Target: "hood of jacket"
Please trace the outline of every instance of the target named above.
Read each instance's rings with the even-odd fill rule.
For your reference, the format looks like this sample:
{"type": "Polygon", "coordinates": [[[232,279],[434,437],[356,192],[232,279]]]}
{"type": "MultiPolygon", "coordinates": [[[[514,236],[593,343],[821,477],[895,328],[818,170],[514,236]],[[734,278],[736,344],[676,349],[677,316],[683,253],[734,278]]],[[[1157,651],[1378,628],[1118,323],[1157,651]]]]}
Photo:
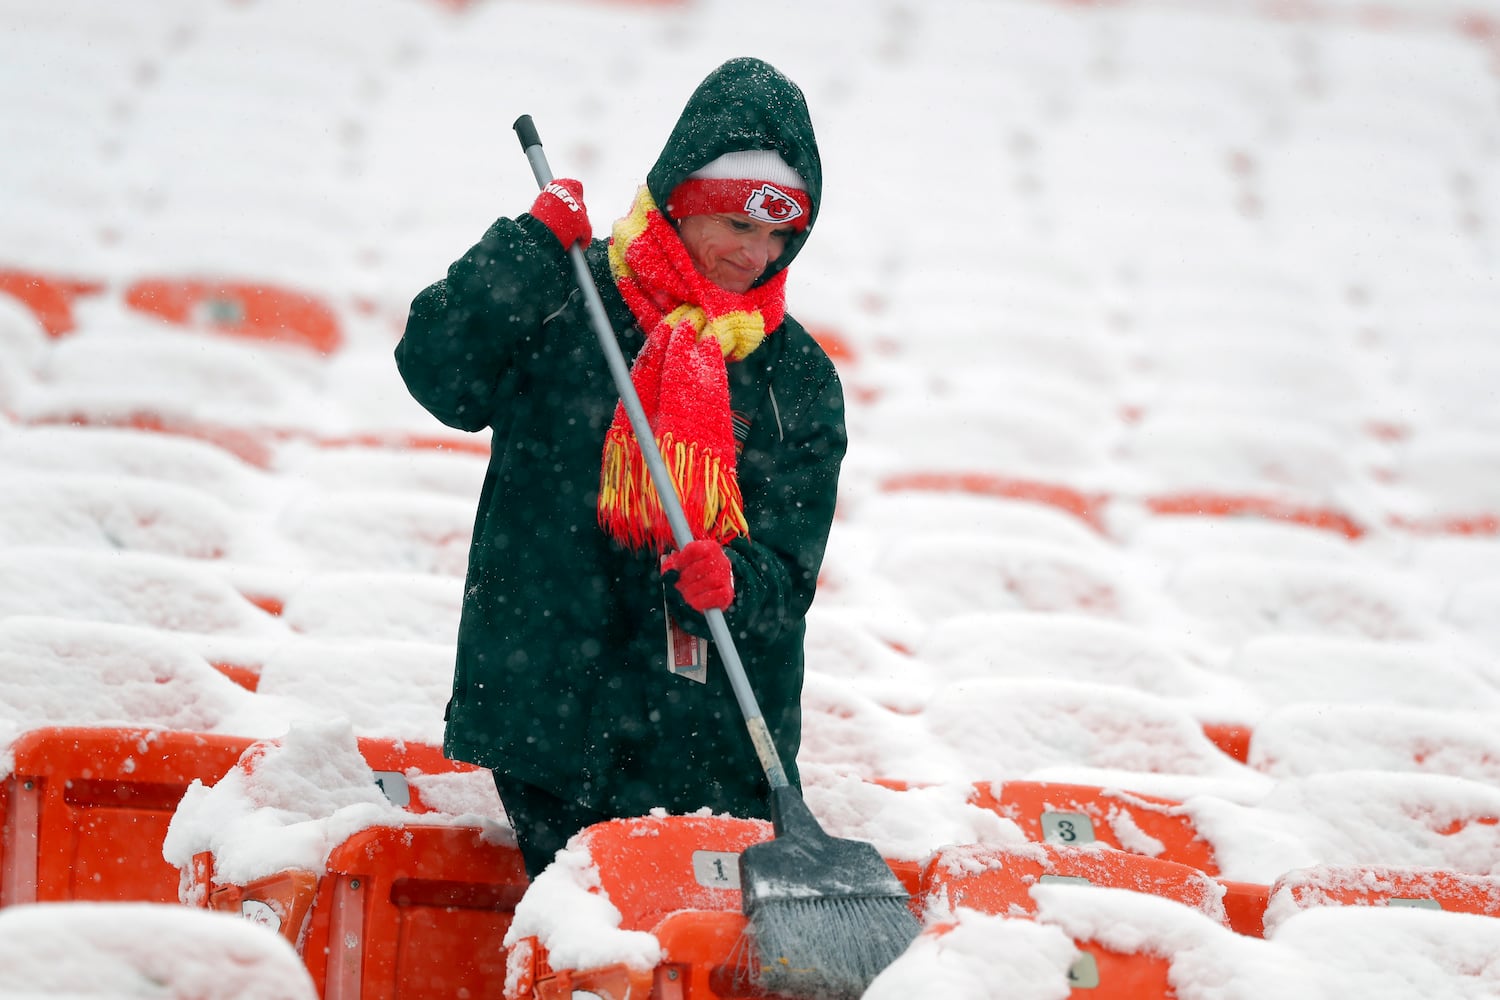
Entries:
{"type": "Polygon", "coordinates": [[[757,58],[741,57],[724,63],[705,78],[689,99],[646,181],[655,203],[665,206],[672,191],[693,172],[725,153],[761,149],[774,150],[803,177],[811,204],[807,228],[791,236],[783,253],[756,283],[760,285],[793,262],[815,224],[821,200],[822,171],[818,148],[805,97],[799,87],[771,65],[757,58]]]}

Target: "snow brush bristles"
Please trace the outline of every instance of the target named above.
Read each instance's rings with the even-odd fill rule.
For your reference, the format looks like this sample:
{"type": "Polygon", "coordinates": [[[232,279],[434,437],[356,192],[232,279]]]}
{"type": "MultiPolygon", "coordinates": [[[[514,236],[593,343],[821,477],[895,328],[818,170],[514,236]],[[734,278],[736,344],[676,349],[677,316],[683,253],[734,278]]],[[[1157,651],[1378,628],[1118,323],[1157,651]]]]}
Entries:
{"type": "Polygon", "coordinates": [[[740,857],[743,906],[753,939],[751,979],[763,992],[816,1000],[848,1000],[861,996],[872,980],[904,951],[920,930],[905,889],[873,845],[834,838],[823,831],[796,791],[789,786],[772,789],[772,808],[776,839],[748,847],[740,857]]]}

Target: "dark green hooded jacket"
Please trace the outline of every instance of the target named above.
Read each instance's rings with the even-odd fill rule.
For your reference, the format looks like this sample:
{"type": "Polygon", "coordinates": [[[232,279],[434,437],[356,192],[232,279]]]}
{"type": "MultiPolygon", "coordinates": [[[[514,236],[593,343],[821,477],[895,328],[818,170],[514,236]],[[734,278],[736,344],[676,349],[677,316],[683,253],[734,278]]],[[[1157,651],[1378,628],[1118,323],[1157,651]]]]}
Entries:
{"type": "MultiPolygon", "coordinates": [[[[667,671],[665,606],[688,631],[707,636],[706,622],[661,581],[657,557],[617,546],[598,527],[596,504],[604,437],[618,398],[564,251],[542,223],[527,215],[495,222],[479,243],[414,300],[395,360],[413,396],[450,427],[492,433],[491,459],[480,497],[467,574],[445,751],[614,815],[637,815],[655,807],[766,816],[765,781],[716,653],[711,653],[706,684],[667,671]]],[[[751,534],[729,545],[736,597],[725,618],[789,775],[796,781],[805,624],[834,511],[838,476],[846,445],[842,391],[832,364],[802,326],[789,317],[746,360],[729,364],[732,409],[748,427],[737,467],[751,534]]],[[[739,58],[719,68],[694,92],[647,181],[658,204],[691,172],[728,150],[776,149],[806,180],[815,221],[821,190],[821,168],[808,111],[797,87],[762,61],[739,58]]],[[[595,239],[586,254],[625,358],[633,358],[645,340],[609,275],[605,241],[595,239]]],[[[807,231],[792,240],[775,266],[791,263],[807,231]]]]}

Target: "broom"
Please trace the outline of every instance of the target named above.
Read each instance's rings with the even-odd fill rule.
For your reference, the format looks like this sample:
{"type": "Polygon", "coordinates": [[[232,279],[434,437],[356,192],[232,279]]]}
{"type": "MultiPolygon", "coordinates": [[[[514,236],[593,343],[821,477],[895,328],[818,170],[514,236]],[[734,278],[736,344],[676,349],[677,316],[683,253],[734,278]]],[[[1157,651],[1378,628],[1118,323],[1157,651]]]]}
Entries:
{"type": "MultiPolygon", "coordinates": [[[[833,838],[822,829],[788,778],[721,611],[713,608],[704,613],[768,784],[775,839],[748,847],[739,858],[743,905],[759,957],[751,975],[766,992],[833,1000],[860,996],[874,977],[902,953],[920,929],[904,887],[872,844],[833,838]]],[[[694,539],[647,419],[580,244],[567,250],[591,320],[679,549],[694,539]]],[[[513,125],[540,188],[554,179],[530,115],[523,114],[513,125]]]]}

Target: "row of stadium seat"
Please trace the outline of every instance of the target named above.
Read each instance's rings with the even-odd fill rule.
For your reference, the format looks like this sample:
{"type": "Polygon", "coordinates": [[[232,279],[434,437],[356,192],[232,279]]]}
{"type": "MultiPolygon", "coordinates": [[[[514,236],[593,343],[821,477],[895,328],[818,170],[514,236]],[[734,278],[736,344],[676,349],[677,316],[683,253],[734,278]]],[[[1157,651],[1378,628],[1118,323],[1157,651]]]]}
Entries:
{"type": "MultiPolygon", "coordinates": [[[[211,281],[190,277],[177,279],[151,278],[134,281],[118,293],[125,306],[175,324],[206,327],[222,334],[297,345],[325,355],[338,349],[343,339],[337,314],[317,297],[288,288],[230,280],[211,281]]],[[[57,339],[76,330],[74,311],[78,300],[107,294],[110,290],[104,281],[10,269],[0,269],[0,290],[21,302],[34,314],[48,335],[57,339]]]]}
{"type": "MultiPolygon", "coordinates": [[[[1259,518],[1318,527],[1357,540],[1373,529],[1494,535],[1500,497],[1457,493],[1449,468],[1495,461],[1492,447],[1437,428],[1404,428],[1397,422],[1372,421],[1364,431],[1396,438],[1399,453],[1382,473],[1423,502],[1393,494],[1381,510],[1379,497],[1357,512],[1319,498],[1335,493],[1339,483],[1318,484],[1309,478],[1318,469],[1324,477],[1335,465],[1309,440],[1303,479],[1277,480],[1296,472],[1287,435],[1278,431],[1270,452],[1279,471],[1269,476],[1261,466],[1270,461],[1261,442],[1245,438],[1240,457],[1233,457],[1236,429],[1231,421],[1214,429],[1215,458],[1199,467],[1218,470],[1196,486],[1166,477],[1158,485],[1108,492],[1073,485],[1066,476],[1052,480],[1024,476],[1027,460],[1011,461],[1021,476],[974,462],[975,449],[965,449],[972,467],[891,470],[880,485],[883,490],[955,491],[1044,502],[1070,512],[1096,527],[1108,528],[1115,509],[1144,509],[1145,513],[1259,518]]],[[[290,288],[238,280],[141,278],[116,291],[97,279],[0,268],[0,291],[24,304],[52,338],[64,336],[76,328],[75,308],[83,300],[117,297],[124,307],[179,327],[208,329],[231,337],[285,345],[325,358],[337,351],[346,337],[336,308],[315,296],[290,288]]],[[[471,435],[392,428],[389,432],[321,433],[310,428],[243,426],[178,409],[116,401],[101,409],[60,398],[21,418],[25,423],[136,427],[207,440],[260,467],[270,467],[279,446],[290,440],[331,446],[370,445],[397,449],[438,448],[485,454],[488,446],[471,435]]],[[[1189,426],[1178,428],[1166,417],[1138,442],[1150,448],[1189,448],[1178,432],[1203,436],[1204,406],[1195,404],[1189,426]]],[[[836,330],[824,329],[820,333],[848,366],[859,367],[836,330]]],[[[1486,356],[1482,350],[1466,366],[1441,365],[1437,371],[1488,372],[1486,356]]],[[[946,417],[927,399],[921,413],[952,428],[975,423],[946,417]]],[[[1034,429],[1036,413],[1016,417],[1034,429]]],[[[1048,447],[1049,463],[1067,449],[1048,447]]],[[[1454,389],[1438,387],[1440,397],[1453,398],[1454,389]]],[[[1097,455],[1075,471],[1087,474],[1097,455]]],[[[993,398],[993,379],[985,378],[985,391],[993,398]]]]}
{"type": "MultiPolygon", "coordinates": [[[[588,854],[597,886],[620,915],[619,929],[652,931],[662,948],[661,961],[649,970],[622,964],[578,969],[556,968],[549,961],[548,940],[558,929],[522,922],[522,930],[538,930],[521,938],[510,953],[509,998],[553,995],[558,989],[595,990],[607,995],[646,995],[701,998],[753,995],[753,956],[746,953],[737,872],[732,865],[716,866],[713,859],[733,859],[743,848],[768,836],[766,823],[687,817],[653,817],[602,824],[584,832],[574,846],[588,854]]],[[[1107,848],[1042,842],[1010,847],[963,846],[943,849],[920,866],[892,864],[913,894],[913,904],[926,919],[925,938],[949,933],[956,915],[964,909],[1014,919],[1039,918],[1035,889],[1055,884],[1121,889],[1173,901],[1224,928],[1258,935],[1269,904],[1281,922],[1308,906],[1411,906],[1493,916],[1500,915],[1500,882],[1493,878],[1413,869],[1325,867],[1292,873],[1271,887],[1221,882],[1190,866],[1107,848]]],[[[1075,996],[1155,998],[1172,996],[1168,976],[1172,957],[1153,948],[1123,949],[1083,937],[1074,942],[1080,954],[1067,974],[1075,996]]]]}
{"type": "MultiPolygon", "coordinates": [[[[185,894],[202,902],[212,895],[213,867],[207,863],[186,883],[160,855],[166,830],[181,797],[195,780],[211,786],[237,765],[253,764],[255,740],[216,733],[99,727],[62,727],[30,730],[14,743],[15,766],[5,783],[4,904],[62,900],[173,901],[185,894]]],[[[1064,849],[1095,846],[1188,868],[1210,878],[1220,873],[1213,846],[1196,828],[1191,807],[1163,797],[1107,788],[1051,782],[976,782],[969,802],[1015,823],[1027,840],[1064,849]]],[[[434,814],[414,777],[474,770],[470,766],[446,760],[436,747],[405,741],[360,738],[359,749],[388,800],[413,817],[434,814]]],[[[1451,837],[1467,824],[1500,825],[1500,815],[1453,815],[1438,832],[1451,837]]],[[[916,876],[910,862],[898,862],[910,880],[916,876]]],[[[908,787],[899,781],[883,783],[894,790],[908,787]]],[[[1395,872],[1400,866],[1372,866],[1395,872]]]]}

